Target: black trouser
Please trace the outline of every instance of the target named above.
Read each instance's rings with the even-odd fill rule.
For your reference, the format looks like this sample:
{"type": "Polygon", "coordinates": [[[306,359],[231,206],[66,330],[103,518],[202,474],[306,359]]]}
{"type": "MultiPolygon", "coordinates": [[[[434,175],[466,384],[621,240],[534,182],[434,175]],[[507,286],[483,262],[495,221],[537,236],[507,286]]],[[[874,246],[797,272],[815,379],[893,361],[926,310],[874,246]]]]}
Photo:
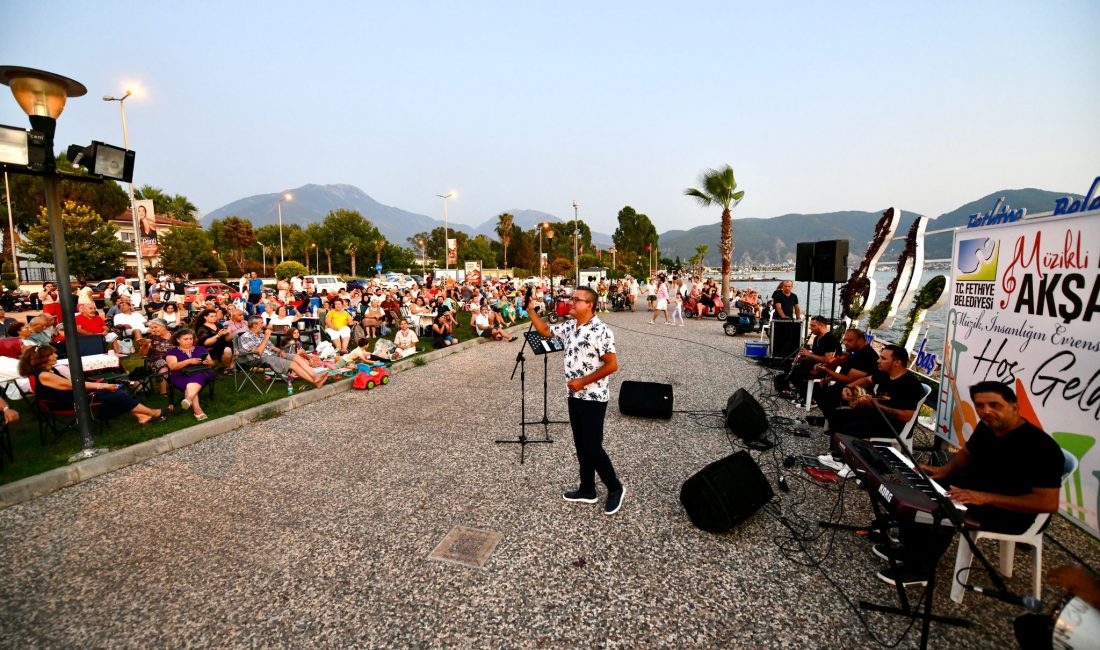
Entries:
{"type": "MultiPolygon", "coordinates": [[[[861,439],[876,438],[891,438],[895,437],[895,431],[900,432],[906,423],[892,420],[888,423],[882,414],[873,407],[863,408],[839,408],[834,410],[827,416],[830,433],[839,433],[861,439]]],[[[838,451],[837,440],[834,435],[831,447],[834,452],[838,451]]]]}
{"type": "Polygon", "coordinates": [[[789,373],[789,382],[791,387],[795,392],[797,398],[801,399],[805,398],[808,382],[818,377],[811,374],[815,372],[816,362],[808,361],[794,364],[789,373]]]}
{"type": "Polygon", "coordinates": [[[248,296],[248,302],[254,304],[259,303],[261,297],[261,293],[250,293],[248,296]]]}
{"type": "Polygon", "coordinates": [[[583,492],[595,492],[595,477],[597,473],[610,492],[618,491],[622,486],[616,475],[611,460],[603,448],[603,428],[607,406],[606,402],[583,400],[570,397],[568,401],[568,410],[580,471],[580,482],[579,489],[583,492]]]}

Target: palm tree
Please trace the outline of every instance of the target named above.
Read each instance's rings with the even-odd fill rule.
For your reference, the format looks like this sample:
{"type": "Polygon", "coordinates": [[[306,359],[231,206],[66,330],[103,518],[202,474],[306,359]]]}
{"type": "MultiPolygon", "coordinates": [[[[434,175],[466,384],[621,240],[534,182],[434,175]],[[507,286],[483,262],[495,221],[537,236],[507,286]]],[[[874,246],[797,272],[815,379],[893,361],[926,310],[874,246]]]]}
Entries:
{"type": "Polygon", "coordinates": [[[384,249],[386,244],[386,239],[375,240],[374,245],[377,254],[376,263],[378,265],[382,264],[381,263],[381,254],[384,249]]]}
{"type": "Polygon", "coordinates": [[[701,244],[695,248],[698,259],[698,264],[700,269],[699,274],[702,275],[705,271],[705,256],[708,251],[709,253],[709,245],[705,244],[701,244]]]}
{"type": "Polygon", "coordinates": [[[347,243],[345,251],[350,257],[351,275],[353,277],[357,277],[356,266],[356,256],[358,248],[358,242],[352,240],[347,243]]]}
{"type": "Polygon", "coordinates": [[[503,213],[498,216],[498,224],[496,228],[496,232],[500,238],[504,251],[504,268],[508,268],[507,254],[512,235],[513,222],[514,216],[508,213],[503,213]]]}
{"type": "Polygon", "coordinates": [[[733,249],[731,209],[744,197],[744,191],[737,191],[737,186],[731,166],[727,165],[722,169],[710,169],[700,173],[699,182],[703,189],[689,188],[684,191],[685,195],[695,198],[704,208],[716,204],[723,207],[722,216],[720,250],[722,257],[722,271],[721,296],[723,301],[728,300],[729,290],[729,276],[733,249]]]}

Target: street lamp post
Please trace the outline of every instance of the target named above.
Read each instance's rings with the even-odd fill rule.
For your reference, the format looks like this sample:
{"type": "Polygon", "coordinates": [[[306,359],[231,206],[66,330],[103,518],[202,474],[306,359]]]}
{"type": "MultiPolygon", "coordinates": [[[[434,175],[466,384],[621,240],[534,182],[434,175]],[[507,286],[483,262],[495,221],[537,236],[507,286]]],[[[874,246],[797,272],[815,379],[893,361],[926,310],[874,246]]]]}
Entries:
{"type": "Polygon", "coordinates": [[[612,275],[614,274],[616,265],[616,253],[617,251],[615,247],[611,247],[607,250],[612,254],[613,261],[612,259],[612,265],[611,269],[612,275]]]}
{"type": "Polygon", "coordinates": [[[554,291],[552,261],[552,240],[554,236],[554,232],[552,228],[548,228],[546,234],[548,241],[548,246],[549,252],[548,259],[550,270],[550,290],[551,296],[554,296],[554,291]]]}
{"type": "Polygon", "coordinates": [[[444,240],[445,256],[445,270],[449,271],[449,226],[448,203],[448,199],[452,197],[454,193],[449,191],[446,195],[435,195],[443,200],[445,227],[444,240]]]}
{"type": "Polygon", "coordinates": [[[11,201],[11,195],[8,176],[8,172],[5,170],[4,175],[5,191],[11,243],[12,269],[18,283],[19,273],[16,247],[15,232],[13,222],[13,215],[11,201]]]}
{"type": "MultiPolygon", "coordinates": [[[[54,146],[57,119],[63,111],[67,98],[83,96],[88,91],[82,84],[66,77],[43,71],[13,66],[2,66],[0,70],[0,83],[9,86],[16,100],[27,115],[34,131],[39,132],[43,137],[42,148],[44,152],[42,171],[50,236],[53,243],[53,253],[61,312],[61,319],[66,332],[76,332],[75,315],[75,304],[70,277],[64,227],[61,214],[54,146]]],[[[91,414],[78,340],[78,336],[66,336],[65,344],[77,421],[82,441],[82,450],[69,459],[73,461],[97,455],[105,450],[95,448],[91,432],[91,414]]]]}
{"type": "MultiPolygon", "coordinates": [[[[139,282],[139,289],[143,299],[146,295],[143,261],[141,251],[141,233],[136,212],[134,185],[132,178],[128,185],[133,229],[137,277],[139,282]]],[[[128,138],[128,132],[125,109],[125,100],[133,95],[133,88],[127,88],[125,94],[121,97],[104,96],[103,100],[108,102],[115,101],[119,103],[122,122],[125,149],[129,151],[128,138]]]]}
{"type": "MultiPolygon", "coordinates": [[[[315,274],[320,274],[319,259],[319,250],[315,242],[311,243],[311,247],[315,252],[315,274]]],[[[306,259],[307,263],[307,274],[308,272],[308,254],[306,259]]]]}
{"type": "Polygon", "coordinates": [[[421,259],[422,267],[422,276],[426,276],[426,270],[425,266],[426,260],[426,247],[424,238],[417,241],[421,245],[422,251],[422,255],[421,259]]]}
{"type": "Polygon", "coordinates": [[[263,275],[266,276],[266,250],[267,246],[262,242],[256,241],[261,247],[262,253],[263,275]]]}
{"type": "Polygon", "coordinates": [[[578,204],[575,199],[572,204],[575,213],[574,226],[574,240],[573,244],[574,248],[574,258],[575,276],[574,291],[579,285],[579,266],[578,259],[579,255],[578,248],[579,231],[578,212],[578,204]]]}
{"type": "MultiPolygon", "coordinates": [[[[284,202],[288,202],[293,200],[293,195],[288,192],[282,195],[277,203],[278,211],[279,235],[280,257],[280,264],[285,261],[284,255],[283,236],[282,207],[284,202]]],[[[307,267],[308,265],[308,258],[307,260],[307,267]]]]}

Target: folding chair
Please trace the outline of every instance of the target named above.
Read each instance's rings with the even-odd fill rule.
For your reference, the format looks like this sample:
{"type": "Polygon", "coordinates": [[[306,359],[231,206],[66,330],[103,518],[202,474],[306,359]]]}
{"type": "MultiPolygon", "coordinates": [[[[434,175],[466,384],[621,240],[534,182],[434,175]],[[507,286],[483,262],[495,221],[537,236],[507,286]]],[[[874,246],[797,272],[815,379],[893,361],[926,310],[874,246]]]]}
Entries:
{"type": "MultiPolygon", "coordinates": [[[[78,421],[74,402],[64,403],[38,398],[36,392],[37,386],[32,376],[29,380],[31,388],[31,393],[24,392],[24,397],[36,417],[39,433],[40,443],[43,447],[47,445],[47,431],[51,434],[52,438],[51,442],[56,442],[68,431],[78,433],[78,421]]],[[[102,423],[97,417],[100,405],[92,400],[90,407],[92,418],[92,423],[97,429],[97,433],[102,431],[102,423]]]]}
{"type": "Polygon", "coordinates": [[[292,381],[288,375],[277,373],[264,362],[262,356],[254,352],[243,352],[240,347],[240,335],[233,337],[234,365],[234,388],[239,393],[246,385],[250,385],[260,394],[268,394],[277,381],[285,381],[289,389],[292,385],[292,381]],[[269,378],[267,373],[271,373],[271,380],[267,384],[266,388],[262,388],[257,382],[255,377],[257,370],[264,370],[263,377],[265,381],[269,378]]]}

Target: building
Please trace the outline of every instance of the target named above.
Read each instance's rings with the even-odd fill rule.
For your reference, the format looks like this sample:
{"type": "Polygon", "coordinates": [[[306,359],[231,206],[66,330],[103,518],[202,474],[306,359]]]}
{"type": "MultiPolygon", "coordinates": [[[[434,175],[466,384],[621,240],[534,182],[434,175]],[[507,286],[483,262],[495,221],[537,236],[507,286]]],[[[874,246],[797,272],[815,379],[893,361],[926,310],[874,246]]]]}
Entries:
{"type": "MultiPolygon", "coordinates": [[[[143,231],[141,247],[142,251],[142,261],[145,268],[155,268],[160,266],[158,238],[175,227],[183,226],[188,227],[199,227],[193,223],[156,215],[151,219],[142,215],[147,214],[140,200],[138,207],[139,218],[139,228],[143,231]]],[[[122,214],[110,220],[117,230],[117,236],[127,245],[125,274],[136,274],[136,256],[134,244],[135,237],[132,214],[130,209],[126,209],[122,214]]]]}

